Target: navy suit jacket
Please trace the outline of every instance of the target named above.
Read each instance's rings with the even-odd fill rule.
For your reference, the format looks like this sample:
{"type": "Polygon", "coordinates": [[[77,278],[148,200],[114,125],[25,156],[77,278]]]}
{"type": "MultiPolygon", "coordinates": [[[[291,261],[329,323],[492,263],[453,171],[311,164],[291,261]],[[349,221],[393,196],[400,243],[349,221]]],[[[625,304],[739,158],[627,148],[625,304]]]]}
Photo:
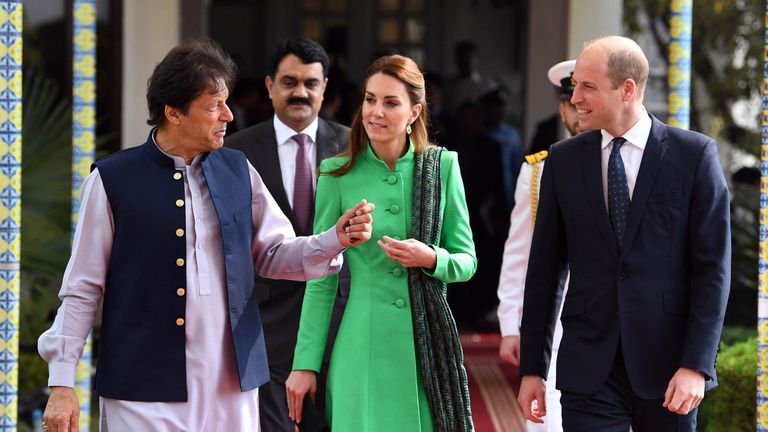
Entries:
{"type": "MultiPolygon", "coordinates": [[[[257,275],[255,288],[260,306],[268,357],[270,364],[287,366],[290,370],[292,365],[305,287],[305,282],[264,279],[257,275]]],[[[284,188],[273,120],[271,119],[242,130],[225,139],[225,146],[242,151],[257,171],[279,206],[290,221],[297,235],[312,235],[312,225],[306,233],[298,227],[294,213],[284,188]]],[[[323,159],[334,156],[346,149],[348,145],[349,128],[339,124],[318,119],[318,128],[316,136],[316,158],[318,166],[323,159]]],[[[342,314],[349,291],[349,271],[346,262],[339,274],[339,297],[333,313],[342,314]]]]}
{"type": "Polygon", "coordinates": [[[558,356],[557,387],[561,390],[588,395],[600,389],[612,368],[617,349],[621,349],[631,387],[638,396],[649,399],[662,399],[669,381],[680,366],[704,372],[708,390],[716,385],[716,354],[729,291],[731,247],[728,189],[717,156],[716,142],[702,134],[670,127],[652,117],[652,126],[632,196],[623,246],[617,246],[604,197],[601,169],[601,131],[591,131],[552,145],[542,176],[538,211],[526,281],[521,337],[521,374],[547,375],[556,311],[554,306],[560,276],[570,267],[570,285],[562,308],[563,337],[558,356]]]}

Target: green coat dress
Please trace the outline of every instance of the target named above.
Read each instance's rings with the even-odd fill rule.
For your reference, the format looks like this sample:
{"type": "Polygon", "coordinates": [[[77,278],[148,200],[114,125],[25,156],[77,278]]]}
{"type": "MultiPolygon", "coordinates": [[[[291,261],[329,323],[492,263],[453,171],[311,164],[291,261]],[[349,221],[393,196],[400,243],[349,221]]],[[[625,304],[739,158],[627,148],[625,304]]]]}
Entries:
{"type": "MultiPolygon", "coordinates": [[[[363,198],[375,204],[372,239],[364,244],[350,248],[345,253],[351,275],[350,295],[333,349],[329,369],[327,389],[327,418],[333,432],[415,432],[433,430],[432,419],[415,352],[407,269],[388,259],[376,241],[386,235],[398,239],[409,239],[411,235],[414,158],[413,147],[396,162],[394,172],[366,146],[351,170],[343,176],[321,175],[317,184],[315,230],[319,232],[333,226],[343,211],[354,206],[363,198]]],[[[437,253],[437,262],[433,277],[448,283],[468,280],[474,274],[477,265],[462,180],[455,152],[443,151],[441,161],[441,207],[443,222],[439,245],[430,245],[437,253]]],[[[294,370],[320,370],[337,283],[337,275],[307,282],[293,366],[294,370]]],[[[346,162],[346,156],[323,160],[320,172],[332,170],[346,162]]]]}

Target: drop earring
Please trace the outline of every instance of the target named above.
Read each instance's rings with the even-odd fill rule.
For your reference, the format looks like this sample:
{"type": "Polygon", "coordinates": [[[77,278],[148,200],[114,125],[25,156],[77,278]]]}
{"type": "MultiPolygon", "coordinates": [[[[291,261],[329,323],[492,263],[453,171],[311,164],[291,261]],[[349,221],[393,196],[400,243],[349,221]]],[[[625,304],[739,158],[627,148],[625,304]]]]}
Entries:
{"type": "Polygon", "coordinates": [[[408,124],[406,128],[406,132],[409,136],[412,132],[412,128],[410,124],[408,124]]]}

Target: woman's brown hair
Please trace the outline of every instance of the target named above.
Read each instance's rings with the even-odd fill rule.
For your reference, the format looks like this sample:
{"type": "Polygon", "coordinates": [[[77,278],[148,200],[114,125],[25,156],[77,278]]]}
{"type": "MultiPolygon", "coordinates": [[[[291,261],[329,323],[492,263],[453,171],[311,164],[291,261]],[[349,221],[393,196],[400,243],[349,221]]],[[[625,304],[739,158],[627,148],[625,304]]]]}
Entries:
{"type": "MultiPolygon", "coordinates": [[[[425,95],[425,85],[424,76],[414,61],[407,57],[399,55],[389,55],[377,59],[368,68],[365,81],[366,85],[370,77],[379,73],[393,77],[404,84],[412,105],[421,104],[422,109],[420,114],[411,125],[410,141],[414,145],[415,151],[418,155],[430,145],[427,129],[429,116],[425,95]]],[[[363,125],[362,112],[362,104],[361,104],[352,122],[348,149],[340,155],[350,157],[345,164],[334,170],[320,173],[337,176],[343,175],[351,170],[358,156],[364,149],[369,139],[363,125]]]]}

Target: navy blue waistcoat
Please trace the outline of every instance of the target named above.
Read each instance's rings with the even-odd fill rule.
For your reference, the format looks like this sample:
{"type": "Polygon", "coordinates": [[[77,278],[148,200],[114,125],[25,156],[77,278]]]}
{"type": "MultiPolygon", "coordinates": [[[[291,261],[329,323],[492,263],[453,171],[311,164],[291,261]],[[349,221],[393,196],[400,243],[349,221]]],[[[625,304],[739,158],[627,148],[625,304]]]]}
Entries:
{"type": "MultiPolygon", "coordinates": [[[[143,145],[118,152],[96,162],[112,211],[114,223],[114,240],[110,257],[105,291],[96,388],[99,395],[121,400],[167,402],[187,400],[185,338],[186,264],[186,234],[176,230],[186,230],[183,172],[175,169],[173,160],[160,152],[151,138],[143,145]]],[[[254,291],[254,272],[251,248],[252,234],[251,188],[247,160],[241,152],[224,148],[204,155],[203,170],[220,224],[223,243],[222,253],[224,257],[230,327],[233,340],[241,391],[252,390],[269,380],[262,326],[254,291]]]]}

